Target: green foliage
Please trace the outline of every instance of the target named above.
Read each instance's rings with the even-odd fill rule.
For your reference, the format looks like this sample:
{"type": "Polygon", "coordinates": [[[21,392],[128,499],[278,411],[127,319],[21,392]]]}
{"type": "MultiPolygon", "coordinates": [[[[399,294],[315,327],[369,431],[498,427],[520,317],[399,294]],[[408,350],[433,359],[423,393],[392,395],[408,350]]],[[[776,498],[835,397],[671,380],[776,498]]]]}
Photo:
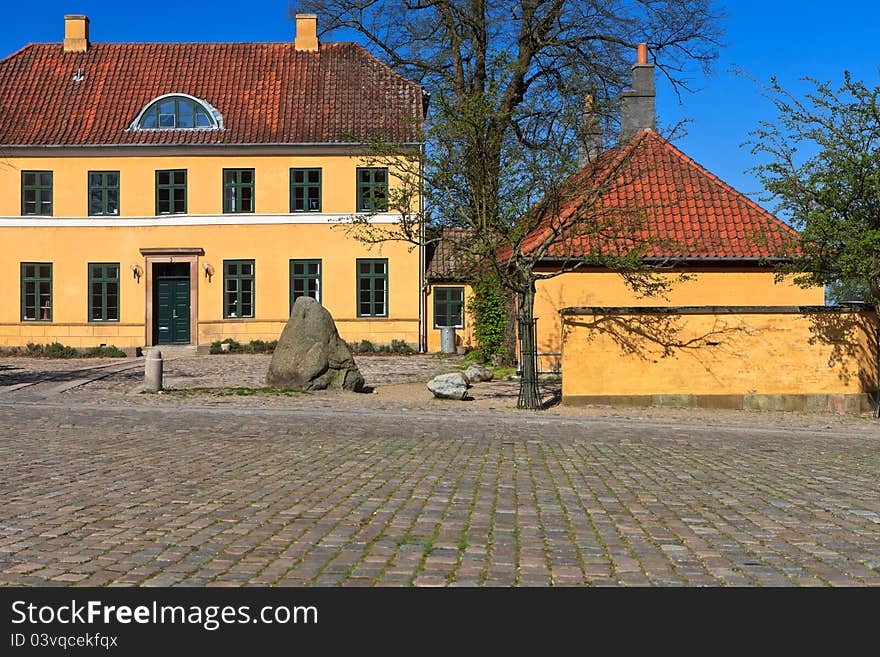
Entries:
{"type": "Polygon", "coordinates": [[[353,353],[362,355],[369,354],[384,354],[411,355],[418,352],[404,341],[397,339],[393,339],[390,344],[375,344],[365,339],[358,342],[349,343],[349,347],[353,353]]]}
{"type": "Polygon", "coordinates": [[[869,288],[863,285],[853,284],[845,284],[839,281],[835,281],[827,285],[826,290],[826,303],[830,305],[838,305],[848,302],[871,302],[871,293],[869,288]]]}
{"type": "Polygon", "coordinates": [[[354,342],[349,344],[350,349],[353,353],[368,354],[375,353],[376,351],[375,345],[369,340],[364,339],[359,342],[354,342]]]}
{"type": "Polygon", "coordinates": [[[28,343],[24,348],[18,347],[5,348],[0,350],[0,354],[8,356],[21,356],[39,358],[72,359],[77,358],[126,358],[125,352],[113,345],[101,347],[93,347],[79,349],[56,342],[46,344],[28,343]]]}
{"type": "Polygon", "coordinates": [[[125,352],[113,345],[102,347],[93,347],[85,349],[82,353],[82,357],[90,358],[94,357],[109,358],[122,358],[126,357],[125,352]]]}
{"type": "Polygon", "coordinates": [[[874,302],[880,301],[880,101],[880,87],[871,88],[845,74],[843,84],[836,89],[831,83],[807,80],[814,88],[801,99],[785,89],[774,79],[765,89],[779,114],[774,122],[763,123],[752,134],[752,152],[767,161],[754,169],[777,204],[777,211],[801,231],[800,237],[785,254],[791,259],[779,269],[780,274],[794,273],[796,282],[804,286],[830,285],[832,294],[856,294],[858,300],[867,291],[874,302]]]}
{"type": "Polygon", "coordinates": [[[216,341],[211,344],[209,353],[213,354],[234,353],[247,353],[252,354],[273,353],[277,345],[277,340],[270,341],[254,340],[246,344],[242,344],[231,338],[227,338],[221,341],[216,341]],[[228,349],[224,350],[222,345],[229,344],[228,349]]]}
{"type": "Polygon", "coordinates": [[[475,339],[478,346],[467,356],[482,364],[489,363],[493,355],[501,355],[505,353],[505,333],[507,325],[507,315],[504,302],[505,293],[495,278],[488,277],[475,283],[469,309],[473,322],[475,339]]]}
{"type": "Polygon", "coordinates": [[[390,345],[390,349],[391,353],[409,355],[416,353],[416,350],[412,348],[409,344],[402,340],[393,339],[390,345]]]}

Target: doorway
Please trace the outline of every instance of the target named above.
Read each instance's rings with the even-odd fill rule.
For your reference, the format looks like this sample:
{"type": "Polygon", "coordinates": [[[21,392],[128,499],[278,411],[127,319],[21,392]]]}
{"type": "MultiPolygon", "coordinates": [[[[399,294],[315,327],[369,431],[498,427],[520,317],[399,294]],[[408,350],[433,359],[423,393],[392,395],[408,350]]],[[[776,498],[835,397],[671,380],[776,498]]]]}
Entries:
{"type": "Polygon", "coordinates": [[[153,263],[154,292],[153,303],[154,313],[153,344],[189,344],[191,340],[191,308],[190,263],[186,262],[153,263]]]}

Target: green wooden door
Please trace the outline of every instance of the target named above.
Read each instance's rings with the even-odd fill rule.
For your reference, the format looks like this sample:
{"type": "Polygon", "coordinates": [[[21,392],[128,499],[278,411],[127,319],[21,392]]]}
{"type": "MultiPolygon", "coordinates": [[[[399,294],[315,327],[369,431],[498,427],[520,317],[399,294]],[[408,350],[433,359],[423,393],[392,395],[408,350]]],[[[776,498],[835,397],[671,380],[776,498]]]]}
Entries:
{"type": "Polygon", "coordinates": [[[190,340],[190,284],[189,277],[173,276],[160,276],[157,280],[156,309],[157,307],[156,344],[188,344],[190,340]]]}

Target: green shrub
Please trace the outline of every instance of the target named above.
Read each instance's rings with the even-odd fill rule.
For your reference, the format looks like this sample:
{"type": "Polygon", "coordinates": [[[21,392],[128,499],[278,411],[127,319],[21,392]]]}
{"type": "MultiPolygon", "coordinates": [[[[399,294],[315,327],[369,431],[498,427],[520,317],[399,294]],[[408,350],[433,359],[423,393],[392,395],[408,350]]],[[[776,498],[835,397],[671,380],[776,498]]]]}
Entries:
{"type": "Polygon", "coordinates": [[[360,354],[395,354],[408,355],[418,353],[410,345],[403,340],[393,339],[390,344],[375,344],[365,339],[358,342],[349,343],[349,347],[353,353],[360,354]]]}
{"type": "Polygon", "coordinates": [[[412,348],[409,344],[402,340],[392,340],[390,347],[391,353],[402,354],[407,355],[416,353],[416,350],[412,348]]]}
{"type": "Polygon", "coordinates": [[[247,344],[240,343],[232,338],[227,338],[221,341],[216,341],[211,344],[209,353],[213,354],[232,353],[273,353],[277,345],[277,340],[270,341],[256,340],[251,341],[247,344]],[[224,344],[230,345],[227,351],[224,351],[221,346],[224,344]]]}
{"type": "Polygon", "coordinates": [[[474,329],[474,336],[478,346],[471,352],[474,360],[482,364],[490,363],[493,355],[504,355],[506,351],[505,346],[505,334],[507,327],[507,316],[505,300],[509,296],[495,279],[489,278],[475,283],[469,310],[472,317],[474,329]]]}
{"type": "Polygon", "coordinates": [[[121,358],[126,357],[125,352],[113,345],[101,347],[91,347],[83,349],[78,349],[71,346],[64,345],[56,341],[48,344],[28,343],[24,348],[16,347],[5,348],[0,351],[3,355],[12,356],[23,356],[37,358],[69,359],[76,358],[121,358]]]}
{"type": "Polygon", "coordinates": [[[240,352],[242,348],[242,344],[231,338],[227,338],[221,341],[216,341],[212,342],[209,352],[210,354],[233,353],[240,352]],[[224,351],[220,346],[224,344],[230,345],[228,351],[224,351]]]}
{"type": "Polygon", "coordinates": [[[126,353],[113,345],[98,347],[91,347],[84,350],[81,356],[88,358],[92,357],[111,358],[122,358],[126,357],[126,353]]]}

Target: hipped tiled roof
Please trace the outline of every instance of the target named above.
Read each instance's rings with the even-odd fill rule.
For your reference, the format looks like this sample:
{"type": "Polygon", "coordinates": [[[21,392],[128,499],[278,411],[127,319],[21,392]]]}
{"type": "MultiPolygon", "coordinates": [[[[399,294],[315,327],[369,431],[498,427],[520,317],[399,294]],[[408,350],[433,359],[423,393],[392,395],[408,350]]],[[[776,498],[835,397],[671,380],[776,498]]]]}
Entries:
{"type": "Polygon", "coordinates": [[[0,145],[203,144],[334,144],[380,140],[399,143],[421,141],[423,112],[422,88],[394,72],[356,43],[325,43],[315,52],[295,50],[293,43],[92,43],[85,53],[65,53],[61,44],[31,44],[0,61],[0,145]],[[224,130],[175,130],[133,131],[128,128],[141,110],[155,97],[181,92],[207,101],[222,114],[224,130]],[[82,71],[83,81],[74,81],[75,72],[82,71]]]}
{"type": "Polygon", "coordinates": [[[467,279],[468,270],[464,250],[458,245],[469,237],[468,229],[455,228],[444,228],[440,239],[435,243],[429,245],[427,258],[428,262],[426,276],[429,281],[458,281],[467,279]]]}
{"type": "Polygon", "coordinates": [[[764,259],[777,257],[792,244],[797,235],[795,231],[751,200],[722,181],[655,132],[647,131],[639,134],[628,144],[608,151],[568,179],[562,186],[564,200],[524,242],[523,251],[532,254],[549,239],[550,225],[574,227],[549,248],[548,257],[579,258],[601,250],[624,254],[640,248],[643,258],[702,260],[764,259]],[[597,212],[589,208],[596,208],[605,233],[575,227],[578,221],[589,221],[588,217],[597,212]],[[616,232],[611,227],[615,222],[624,228],[616,232]]]}

